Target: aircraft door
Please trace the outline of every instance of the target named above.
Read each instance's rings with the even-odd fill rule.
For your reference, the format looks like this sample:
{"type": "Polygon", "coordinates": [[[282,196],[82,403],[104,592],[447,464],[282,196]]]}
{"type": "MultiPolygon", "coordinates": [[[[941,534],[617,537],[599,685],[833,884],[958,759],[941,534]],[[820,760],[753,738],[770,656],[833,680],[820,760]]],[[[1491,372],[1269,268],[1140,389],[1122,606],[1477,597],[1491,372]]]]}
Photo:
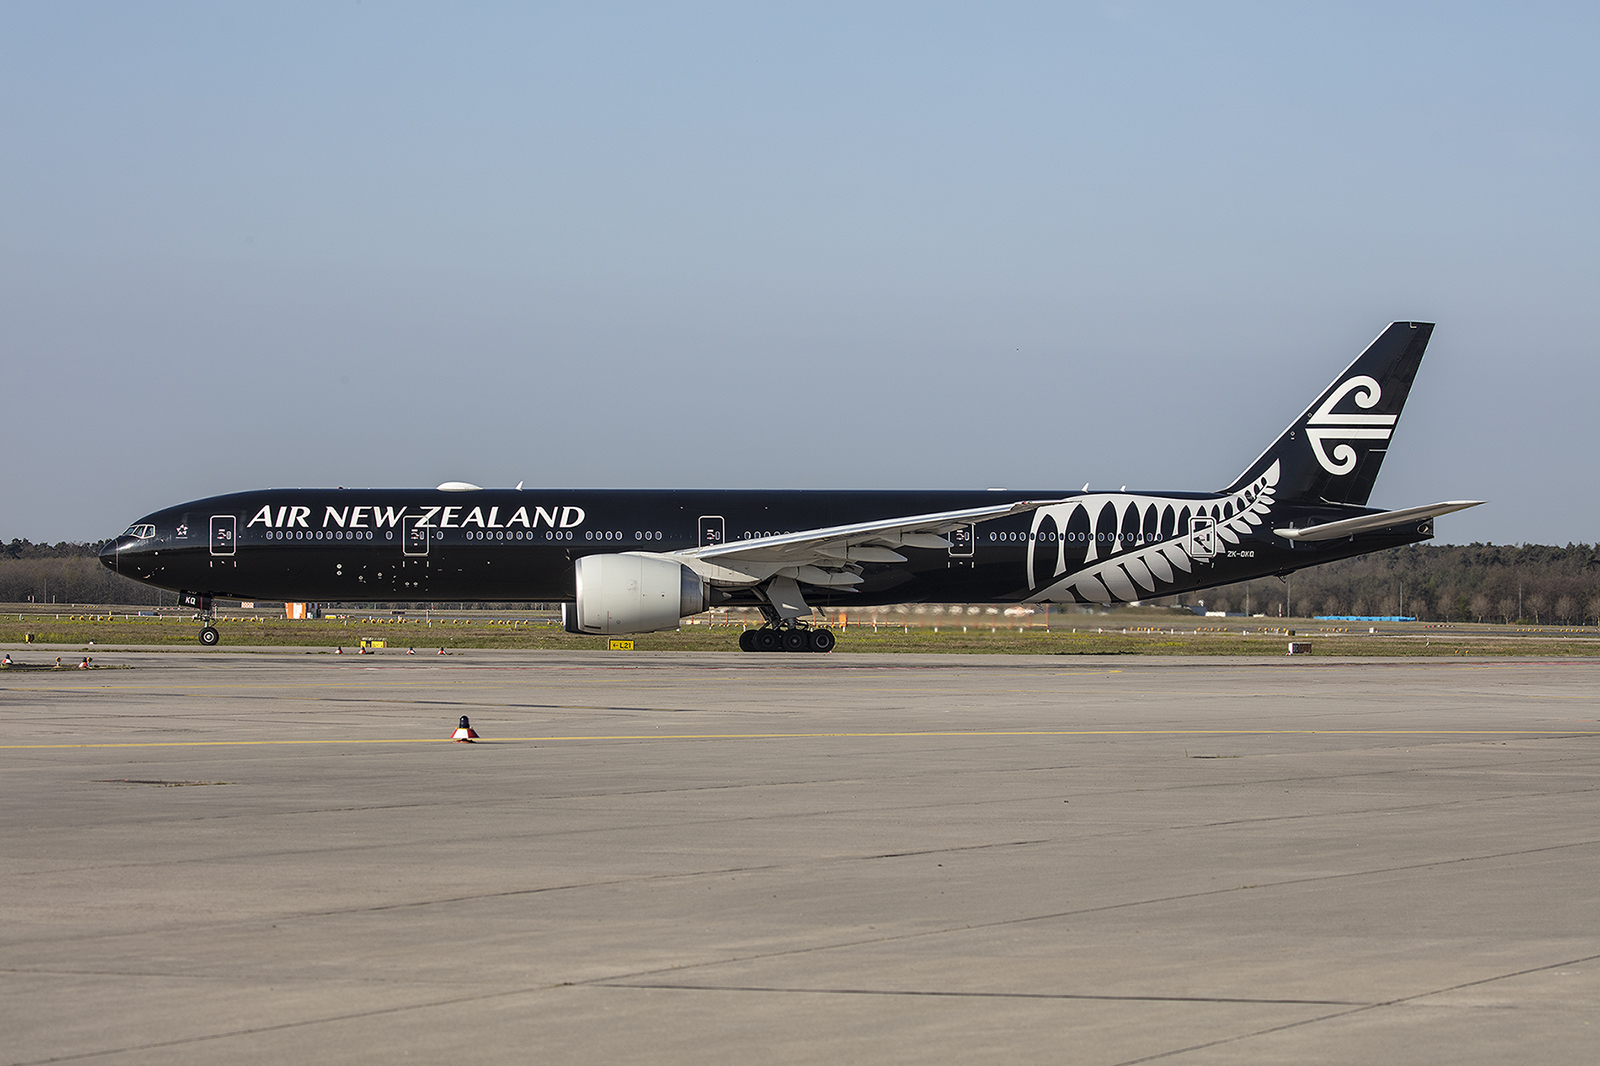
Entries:
{"type": "Polygon", "coordinates": [[[233,556],[235,552],[237,518],[233,515],[212,515],[210,521],[210,532],[209,543],[211,556],[233,556]]]}
{"type": "Polygon", "coordinates": [[[953,557],[970,557],[974,555],[976,539],[974,525],[965,525],[951,531],[948,535],[951,545],[947,554],[953,557]]]}
{"type": "Polygon", "coordinates": [[[1208,516],[1197,516],[1190,520],[1190,555],[1198,561],[1208,561],[1217,554],[1217,537],[1214,519],[1208,516]]]}
{"type": "Polygon", "coordinates": [[[700,516],[699,523],[698,546],[704,547],[723,544],[725,540],[725,521],[723,516],[700,516]]]}
{"type": "Polygon", "coordinates": [[[423,557],[428,555],[428,546],[431,534],[429,528],[419,525],[422,516],[405,516],[402,520],[403,551],[405,556],[423,557]]]}

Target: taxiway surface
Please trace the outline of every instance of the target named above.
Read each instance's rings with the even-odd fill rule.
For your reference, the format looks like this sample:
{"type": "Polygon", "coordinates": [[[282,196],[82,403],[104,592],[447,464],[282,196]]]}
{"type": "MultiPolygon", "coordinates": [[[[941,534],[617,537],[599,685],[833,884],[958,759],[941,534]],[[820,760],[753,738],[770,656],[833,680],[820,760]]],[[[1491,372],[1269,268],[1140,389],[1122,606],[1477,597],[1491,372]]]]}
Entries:
{"type": "Polygon", "coordinates": [[[1594,1062],[1600,1035],[1600,663],[1286,660],[498,652],[363,656],[227,650],[98,653],[97,662],[131,669],[0,674],[0,1063],[443,1062],[961,1062],[982,1058],[1099,1063],[1594,1062]],[[470,747],[445,740],[465,713],[484,740],[470,747]]]}

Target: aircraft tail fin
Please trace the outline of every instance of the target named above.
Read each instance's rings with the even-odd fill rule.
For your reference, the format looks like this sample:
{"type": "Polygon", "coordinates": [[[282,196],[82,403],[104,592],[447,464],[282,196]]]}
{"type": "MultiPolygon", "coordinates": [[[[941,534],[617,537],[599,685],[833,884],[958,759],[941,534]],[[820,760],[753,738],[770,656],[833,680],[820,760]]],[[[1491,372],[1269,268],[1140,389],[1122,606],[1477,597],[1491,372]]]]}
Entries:
{"type": "Polygon", "coordinates": [[[1278,465],[1277,496],[1281,501],[1310,500],[1365,507],[1434,326],[1430,323],[1398,322],[1391,324],[1257,460],[1223,493],[1242,491],[1278,465]]]}

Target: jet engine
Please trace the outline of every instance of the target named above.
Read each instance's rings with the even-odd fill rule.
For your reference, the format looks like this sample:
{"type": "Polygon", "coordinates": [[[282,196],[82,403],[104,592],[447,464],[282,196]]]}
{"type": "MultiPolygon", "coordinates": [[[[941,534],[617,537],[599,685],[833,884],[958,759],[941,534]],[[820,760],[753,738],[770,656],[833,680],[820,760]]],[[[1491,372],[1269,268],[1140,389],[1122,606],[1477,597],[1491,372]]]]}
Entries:
{"type": "Polygon", "coordinates": [[[585,555],[576,561],[576,603],[563,605],[564,628],[569,632],[606,635],[648,632],[677,628],[680,618],[706,611],[709,597],[705,581],[689,567],[675,559],[643,553],[585,555]]]}

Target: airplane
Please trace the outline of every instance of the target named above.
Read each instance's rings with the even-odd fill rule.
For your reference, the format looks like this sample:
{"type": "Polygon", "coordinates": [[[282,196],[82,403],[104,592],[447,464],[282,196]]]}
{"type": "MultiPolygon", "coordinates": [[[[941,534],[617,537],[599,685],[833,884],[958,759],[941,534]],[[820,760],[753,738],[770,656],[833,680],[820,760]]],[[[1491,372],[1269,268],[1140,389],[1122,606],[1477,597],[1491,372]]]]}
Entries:
{"type": "Polygon", "coordinates": [[[496,490],[454,481],[430,490],[269,489],[211,497],[155,511],[103,546],[100,561],[118,573],[172,592],[200,614],[200,643],[216,646],[215,598],[303,601],[560,601],[565,630],[576,634],[621,635],[673,629],[685,618],[722,605],[759,608],[766,624],[739,637],[744,651],[829,652],[836,644],[832,630],[809,623],[815,609],[919,602],[1113,604],[1156,599],[1312,566],[1432,538],[1434,518],[1484,502],[1457,500],[1384,511],[1366,505],[1433,329],[1433,323],[1393,322],[1237,479],[1215,492],[1078,492],[724,490],[496,490]]]}

